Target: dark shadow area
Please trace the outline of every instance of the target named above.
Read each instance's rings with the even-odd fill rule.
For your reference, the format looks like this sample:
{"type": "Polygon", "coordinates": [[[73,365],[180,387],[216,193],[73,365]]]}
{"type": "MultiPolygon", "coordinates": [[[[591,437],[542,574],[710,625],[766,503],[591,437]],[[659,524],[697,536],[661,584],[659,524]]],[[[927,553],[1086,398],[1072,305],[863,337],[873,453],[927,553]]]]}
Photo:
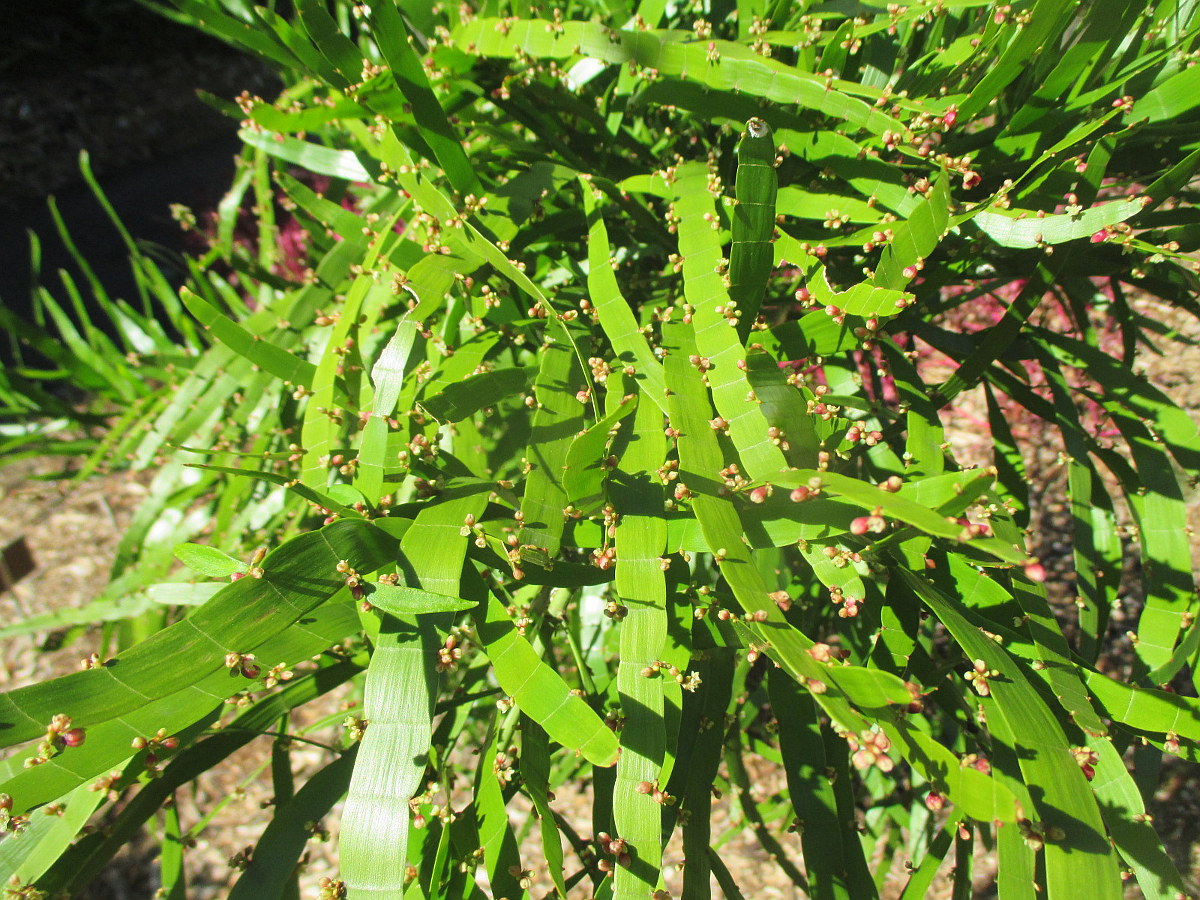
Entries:
{"type": "Polygon", "coordinates": [[[237,123],[204,103],[196,94],[200,89],[228,102],[244,90],[270,97],[278,84],[263,64],[196,31],[163,18],[131,0],[10,0],[0,5],[0,32],[8,36],[0,65],[0,298],[16,312],[30,309],[30,229],[42,241],[42,283],[61,293],[58,268],[75,269],[55,230],[45,197],[55,195],[69,231],[112,295],[129,298],[134,291],[123,244],[79,174],[79,153],[86,149],[98,179],[135,239],[152,242],[177,251],[184,249],[184,235],[169,213],[171,203],[182,203],[200,211],[213,207],[232,179],[237,123]]]}

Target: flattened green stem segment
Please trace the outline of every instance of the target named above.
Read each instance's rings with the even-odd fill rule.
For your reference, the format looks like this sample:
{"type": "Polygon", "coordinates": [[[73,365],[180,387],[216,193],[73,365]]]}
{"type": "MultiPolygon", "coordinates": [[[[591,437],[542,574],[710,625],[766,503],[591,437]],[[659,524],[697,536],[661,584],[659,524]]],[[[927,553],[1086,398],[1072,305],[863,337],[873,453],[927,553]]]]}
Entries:
{"type": "MultiPolygon", "coordinates": [[[[402,900],[404,891],[410,821],[409,801],[421,784],[431,741],[434,705],[438,689],[437,653],[453,614],[437,613],[423,617],[384,615],[366,678],[363,706],[367,724],[348,791],[341,842],[341,867],[349,899],[402,900]]],[[[400,563],[405,575],[424,591],[451,596],[461,595],[460,580],[467,542],[459,532],[466,515],[482,516],[487,500],[480,493],[424,507],[400,544],[400,563]]]]}
{"type": "Polygon", "coordinates": [[[558,554],[564,526],[563,510],[567,503],[567,495],[563,482],[568,451],[576,435],[586,427],[577,393],[584,385],[582,374],[570,344],[560,341],[549,341],[541,348],[538,374],[534,385],[536,405],[526,457],[531,466],[522,503],[523,525],[520,535],[522,545],[533,545],[526,553],[532,553],[535,562],[545,565],[558,554]]]}
{"type": "Polygon", "coordinates": [[[666,749],[663,678],[668,674],[658,671],[667,636],[666,585],[662,563],[666,542],[663,487],[654,472],[667,452],[661,413],[653,403],[640,403],[635,415],[634,434],[619,445],[620,464],[611,476],[610,495],[620,517],[615,534],[617,556],[616,585],[621,602],[628,611],[621,625],[620,654],[617,681],[624,721],[613,803],[613,819],[618,838],[624,841],[629,863],[614,869],[614,899],[619,900],[644,900],[660,885],[662,853],[662,808],[655,798],[666,749]]]}
{"type": "Polygon", "coordinates": [[[774,233],[778,182],[775,166],[775,146],[772,131],[765,121],[756,117],[749,120],[737,151],[738,163],[735,182],[736,205],[733,214],[729,296],[741,312],[738,330],[740,337],[745,340],[761,306],[773,260],[772,237],[774,233]]]}

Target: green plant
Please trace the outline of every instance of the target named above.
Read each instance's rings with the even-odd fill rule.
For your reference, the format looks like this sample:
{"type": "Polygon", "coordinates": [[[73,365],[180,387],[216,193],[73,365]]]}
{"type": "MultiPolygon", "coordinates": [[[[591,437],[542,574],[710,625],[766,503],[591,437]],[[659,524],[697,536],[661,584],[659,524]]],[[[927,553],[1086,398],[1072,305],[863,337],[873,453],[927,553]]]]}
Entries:
{"type": "MultiPolygon", "coordinates": [[[[1137,354],[1174,335],[1129,303],[1134,289],[1195,315],[1196,7],[1176,2],[1088,11],[1063,2],[836,7],[747,2],[461,6],[297,2],[294,18],[243,0],[175,0],[171,13],[277,63],[291,78],[277,102],[241,97],[245,164],[180,297],[206,339],[132,350],[134,403],[107,431],[86,466],[161,466],[92,617],[131,623],[85,671],[0,696],[0,735],[8,747],[40,741],[2,764],[8,827],[27,833],[0,846],[15,891],[78,892],[144,822],[164,817],[163,891],[183,897],[186,853],[172,794],[260,733],[289,734],[289,712],[350,682],[363,699],[329,765],[294,789],[286,739],[275,742],[276,811],[229,896],[295,897],[298,862],[312,827],[343,795],[340,880],[323,883],[322,896],[524,897],[543,860],[554,891],[629,898],[741,894],[712,833],[712,787],[735,794],[742,820],[803,893],[819,899],[876,897],[895,857],[907,858],[905,898],[923,896],[954,845],[954,897],[969,897],[975,842],[997,853],[1000,897],[1118,898],[1129,870],[1146,897],[1181,897],[1186,887],[1144,812],[1157,762],[1131,777],[1122,754],[1137,742],[1193,760],[1200,729],[1191,676],[1200,644],[1183,487],[1200,473],[1200,437],[1190,417],[1133,371],[1137,354]],[[1026,538],[1030,502],[1015,421],[1059,435],[1069,476],[1076,602],[1053,608],[1026,538]],[[1124,549],[1137,554],[1144,598],[1126,679],[1101,675],[1124,549]],[[974,387],[982,387],[994,463],[977,468],[955,458],[945,424],[974,387]],[[551,799],[571,786],[592,790],[591,823],[572,821],[551,799]],[[761,797],[746,766],[751,758],[776,762],[786,778],[761,797]],[[70,840],[111,796],[106,829],[70,840]],[[234,240],[244,205],[254,208],[255,238],[234,240]],[[28,818],[39,805],[66,802],[65,819],[28,818]],[[934,349],[954,362],[948,379],[931,374],[934,349]],[[537,825],[540,859],[520,842],[537,825]],[[678,828],[683,860],[662,851],[678,828]]],[[[64,376],[115,350],[80,341],[54,359],[64,376]]],[[[27,417],[43,400],[15,384],[9,403],[27,417]]]]}

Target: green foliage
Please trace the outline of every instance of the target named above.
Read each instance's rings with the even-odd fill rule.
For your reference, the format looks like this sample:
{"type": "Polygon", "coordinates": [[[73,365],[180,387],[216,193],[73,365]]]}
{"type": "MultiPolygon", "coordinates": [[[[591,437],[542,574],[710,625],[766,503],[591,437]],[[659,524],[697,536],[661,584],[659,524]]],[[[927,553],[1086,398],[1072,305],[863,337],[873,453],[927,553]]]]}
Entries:
{"type": "MultiPolygon", "coordinates": [[[[278,805],[231,896],[293,897],[307,829],[345,795],[338,880],[323,884],[324,897],[528,896],[544,860],[555,893],[629,899],[742,895],[719,847],[744,827],[807,897],[877,897],[891,859],[906,859],[904,898],[924,896],[954,844],[956,896],[967,896],[975,840],[997,855],[1000,897],[1115,900],[1130,869],[1146,897],[1181,897],[1184,884],[1144,813],[1153,779],[1133,780],[1122,754],[1137,741],[1192,760],[1200,750],[1200,640],[1183,487],[1200,475],[1197,425],[1135,371],[1137,356],[1172,335],[1127,302],[1134,290],[1196,315],[1197,9],[1190,3],[1086,9],[1055,0],[1026,4],[836,5],[579,2],[544,12],[527,3],[297,2],[292,18],[246,0],[174,0],[162,10],[277,64],[288,86],[276,101],[242,100],[243,167],[180,291],[131,240],[140,303],[110,299],[79,257],[91,300],[64,274],[65,303],[39,287],[33,324],[0,310],[24,357],[2,374],[3,454],[86,454],[79,476],[118,466],[160,467],[102,594],[71,620],[126,623],[88,670],[0,695],[4,824],[0,876],[52,895],[80,891],[142,823],[163,816],[163,884],[182,896],[188,852],[168,801],[176,790],[300,707],[346,685],[363,706],[325,767],[295,789],[286,747],[271,756],[278,805]],[[1029,425],[1065,447],[1078,602],[1058,603],[1027,543],[1029,425]],[[1126,679],[1103,674],[1123,548],[1139,559],[1141,605],[1126,679]],[[989,424],[990,461],[962,458],[947,431],[974,387],[989,424]],[[554,797],[592,789],[590,835],[554,797]],[[737,799],[728,834],[714,831],[713,787],[737,799]],[[767,792],[753,784],[749,760],[770,760],[781,774],[767,792]],[[87,392],[87,413],[45,386],[56,379],[87,392]],[[256,210],[251,239],[234,228],[244,208],[256,210]],[[62,819],[29,816],[47,803],[66,804],[62,819]],[[108,824],[71,844],[94,814],[108,824]],[[679,828],[684,859],[664,849],[679,828]]],[[[54,616],[8,627],[7,634],[60,624],[54,616]]]]}

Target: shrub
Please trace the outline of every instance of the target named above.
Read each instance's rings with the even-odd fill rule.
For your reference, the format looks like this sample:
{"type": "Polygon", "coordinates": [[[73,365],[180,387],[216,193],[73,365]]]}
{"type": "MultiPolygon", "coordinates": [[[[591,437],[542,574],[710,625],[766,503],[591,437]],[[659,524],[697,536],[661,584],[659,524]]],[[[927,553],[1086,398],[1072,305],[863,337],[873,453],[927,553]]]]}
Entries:
{"type": "MultiPolygon", "coordinates": [[[[322,882],[322,896],[527,896],[536,869],[556,891],[625,898],[741,896],[713,829],[713,793],[733,793],[747,828],[803,893],[816,898],[871,898],[900,859],[908,897],[923,896],[954,845],[954,896],[968,897],[976,842],[997,854],[1000,897],[1117,899],[1130,871],[1146,897],[1181,897],[1185,887],[1145,812],[1157,762],[1131,777],[1124,754],[1137,744],[1192,759],[1200,729],[1191,677],[1199,637],[1183,487],[1200,472],[1196,424],[1134,369],[1167,327],[1135,312],[1144,292],[1195,315],[1196,20],[1172,3],[1099,12],[1062,3],[794,7],[780,2],[506,4],[296,3],[295,16],[239,0],[175,0],[167,12],[279,65],[289,85],[276,101],[239,97],[245,163],[177,297],[152,259],[136,256],[148,290],[141,310],[103,298],[114,336],[80,323],[43,290],[44,325],[23,328],[57,373],[92,393],[88,419],[15,372],[4,389],[18,420],[53,412],[93,435],[85,472],[122,465],[158,471],[102,595],[107,617],[137,622],[80,672],[0,696],[4,765],[5,869],[17,892],[77,893],[139,827],[164,810],[163,892],[183,896],[186,848],[172,794],[261,733],[274,734],[275,810],[228,896],[293,897],[306,839],[342,796],[339,879],[322,882]],[[1029,552],[1029,449],[1061,439],[1073,526],[1064,603],[1050,604],[1044,564],[1029,552]],[[295,787],[288,752],[292,711],[348,684],[362,702],[326,766],[295,787]],[[1134,650],[1112,659],[1123,550],[1140,560],[1134,650]],[[969,394],[986,426],[987,459],[960,459],[951,441],[969,394]],[[591,789],[591,822],[555,808],[554,793],[591,789]],[[785,775],[765,793],[751,776],[755,759],[773,762],[785,775]],[[32,815],[45,804],[66,804],[62,820],[32,815]],[[92,817],[105,827],[72,839],[92,817]]],[[[7,449],[41,450],[48,432],[32,430],[7,449]]]]}

